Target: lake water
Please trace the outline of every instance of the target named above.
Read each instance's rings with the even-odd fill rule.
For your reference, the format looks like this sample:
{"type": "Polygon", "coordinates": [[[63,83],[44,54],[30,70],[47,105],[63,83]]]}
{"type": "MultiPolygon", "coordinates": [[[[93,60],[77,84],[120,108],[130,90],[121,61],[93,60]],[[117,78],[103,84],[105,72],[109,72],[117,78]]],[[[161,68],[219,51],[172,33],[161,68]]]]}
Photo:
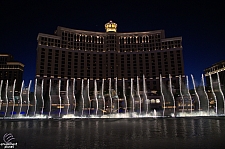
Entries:
{"type": "MultiPolygon", "coordinates": [[[[225,148],[225,117],[196,117],[194,118],[159,118],[127,119],[70,119],[30,120],[0,120],[0,144],[4,143],[3,136],[7,133],[11,133],[15,139],[11,142],[16,142],[15,148],[28,149],[34,148],[35,149],[58,149],[63,148],[67,149],[80,148],[92,148],[101,149],[105,148],[109,149],[124,148],[138,149],[143,148],[158,149],[173,148],[182,149],[186,148],[190,149],[197,148],[225,148]]],[[[4,148],[4,146],[0,146],[0,147],[4,148]]]]}

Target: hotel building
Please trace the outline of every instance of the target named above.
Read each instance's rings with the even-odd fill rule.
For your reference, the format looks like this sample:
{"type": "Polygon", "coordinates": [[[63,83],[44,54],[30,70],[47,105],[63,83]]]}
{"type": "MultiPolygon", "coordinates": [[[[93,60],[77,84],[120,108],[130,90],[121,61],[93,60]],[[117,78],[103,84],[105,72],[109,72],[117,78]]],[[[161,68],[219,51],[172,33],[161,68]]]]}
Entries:
{"type": "Polygon", "coordinates": [[[207,86],[211,88],[210,78],[210,74],[212,79],[212,84],[214,88],[218,88],[214,91],[219,91],[218,87],[221,86],[221,88],[224,92],[225,90],[225,60],[221,61],[217,63],[216,63],[209,67],[204,70],[205,73],[207,86]],[[220,82],[220,86],[219,84],[220,82]]]}
{"type": "Polygon", "coordinates": [[[215,105],[216,101],[218,106],[217,109],[218,109],[218,113],[224,113],[224,103],[225,85],[225,60],[218,62],[214,64],[210,67],[206,68],[204,71],[206,77],[207,91],[209,99],[213,104],[211,105],[215,105]],[[210,78],[211,76],[211,80],[210,78]]]}
{"type": "Polygon", "coordinates": [[[8,81],[8,86],[13,86],[14,82],[14,80],[16,80],[15,89],[15,91],[20,91],[22,81],[24,66],[25,65],[20,62],[18,62],[14,61],[13,56],[9,54],[0,54],[0,80],[3,80],[2,89],[3,90],[4,90],[6,83],[7,79],[8,81]]]}
{"type": "MultiPolygon", "coordinates": [[[[101,80],[111,78],[113,83],[116,78],[118,79],[118,86],[122,86],[122,79],[124,78],[128,83],[132,77],[135,83],[137,75],[142,81],[142,76],[145,75],[147,87],[148,91],[160,91],[160,85],[159,76],[162,75],[164,81],[168,86],[169,74],[171,74],[173,87],[179,89],[179,75],[184,75],[184,69],[182,49],[182,37],[165,38],[164,30],[160,30],[141,32],[129,32],[123,33],[117,32],[117,24],[111,21],[105,24],[105,32],[99,32],[79,30],[72,29],[59,26],[53,35],[39,33],[37,39],[38,44],[37,49],[36,77],[39,81],[38,82],[40,85],[42,79],[48,80],[51,79],[56,84],[60,78],[62,81],[62,90],[65,90],[66,82],[65,80],[75,78],[78,85],[76,85],[76,90],[80,90],[81,79],[90,79],[90,85],[93,89],[93,80],[97,79],[98,87],[101,83],[101,80]]],[[[48,89],[48,82],[44,88],[48,89]]]]}
{"type": "Polygon", "coordinates": [[[221,86],[224,90],[225,80],[225,60],[224,60],[222,61],[221,61],[212,65],[212,66],[205,69],[204,71],[205,73],[207,86],[210,86],[210,78],[209,76],[211,75],[213,81],[211,82],[218,83],[218,78],[219,76],[219,80],[221,84],[221,86]]]}

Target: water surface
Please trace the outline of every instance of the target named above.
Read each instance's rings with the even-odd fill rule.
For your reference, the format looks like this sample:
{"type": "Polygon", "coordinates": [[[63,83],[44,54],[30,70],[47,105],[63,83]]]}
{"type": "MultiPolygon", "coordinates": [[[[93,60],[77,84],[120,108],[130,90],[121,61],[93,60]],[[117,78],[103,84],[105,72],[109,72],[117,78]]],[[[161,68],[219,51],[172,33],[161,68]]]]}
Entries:
{"type": "Polygon", "coordinates": [[[135,148],[133,149],[142,148],[152,148],[150,149],[159,148],[179,148],[221,148],[225,145],[225,118],[221,117],[196,117],[194,118],[163,118],[121,119],[69,119],[65,120],[63,119],[59,120],[55,119],[49,120],[0,120],[0,143],[3,143],[2,136],[6,133],[12,133],[15,139],[14,142],[18,142],[16,148],[28,149],[32,148],[36,149],[65,148],[94,148],[98,149],[107,148],[135,148]]]}

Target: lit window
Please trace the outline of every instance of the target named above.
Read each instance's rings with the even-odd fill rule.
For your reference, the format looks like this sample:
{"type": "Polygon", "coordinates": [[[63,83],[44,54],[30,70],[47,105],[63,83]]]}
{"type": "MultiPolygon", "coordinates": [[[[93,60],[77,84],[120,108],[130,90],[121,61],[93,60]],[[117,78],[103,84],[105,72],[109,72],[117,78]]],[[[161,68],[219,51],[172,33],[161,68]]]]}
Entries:
{"type": "Polygon", "coordinates": [[[160,103],[160,99],[156,99],[156,103],[160,103]]]}
{"type": "Polygon", "coordinates": [[[151,99],[150,101],[151,103],[155,103],[155,99],[151,99]]]}

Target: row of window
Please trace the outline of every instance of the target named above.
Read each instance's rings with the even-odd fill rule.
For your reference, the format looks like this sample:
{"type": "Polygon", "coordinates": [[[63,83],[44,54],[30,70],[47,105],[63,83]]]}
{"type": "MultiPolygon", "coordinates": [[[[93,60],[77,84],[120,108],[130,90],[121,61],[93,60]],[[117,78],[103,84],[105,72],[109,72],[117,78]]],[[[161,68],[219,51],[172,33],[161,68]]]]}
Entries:
{"type": "Polygon", "coordinates": [[[53,54],[53,49],[47,49],[41,48],[40,67],[40,74],[44,74],[50,75],[52,74],[64,76],[79,75],[89,74],[89,76],[93,75],[97,76],[97,72],[99,76],[103,76],[103,74],[107,74],[111,73],[112,77],[116,71],[117,72],[120,66],[121,70],[118,72],[121,72],[121,75],[126,75],[124,70],[127,69],[128,71],[126,72],[128,76],[132,76],[133,72],[135,74],[139,73],[141,74],[145,73],[150,74],[151,72],[153,76],[160,73],[165,72],[166,74],[170,73],[175,74],[182,74],[182,70],[181,55],[180,51],[172,51],[165,53],[156,53],[124,55],[111,53],[112,54],[104,54],[104,55],[84,53],[71,53],[73,52],[55,50],[53,54]],[[170,57],[170,61],[168,61],[167,57],[170,57]],[[171,70],[168,70],[168,67],[171,67],[171,70]],[[174,55],[178,55],[175,58],[174,55]],[[176,64],[174,63],[176,58],[176,64]],[[164,59],[161,58],[163,55],[164,59]],[[164,67],[162,68],[162,64],[164,67]],[[104,62],[103,60],[104,57],[104,62]]]}
{"type": "Polygon", "coordinates": [[[91,42],[97,40],[103,41],[105,39],[115,39],[117,37],[120,39],[118,40],[123,40],[132,41],[136,40],[144,42],[147,42],[151,40],[157,40],[161,39],[161,35],[159,34],[154,34],[138,35],[128,35],[124,36],[114,35],[106,35],[108,34],[102,35],[90,35],[79,33],[73,33],[65,31],[61,33],[63,34],[61,35],[63,40],[71,40],[71,39],[75,41],[82,41],[91,42]]]}
{"type": "MultiPolygon", "coordinates": [[[[43,45],[57,47],[73,49],[78,50],[88,50],[99,51],[103,51],[103,49],[104,45],[107,47],[111,47],[115,50],[117,46],[116,42],[117,43],[115,39],[107,39],[105,43],[104,42],[103,37],[97,36],[94,38],[94,36],[84,36],[76,35],[76,39],[77,40],[69,38],[63,36],[61,41],[58,39],[54,39],[45,37],[41,37],[39,41],[39,45],[43,45]],[[94,42],[88,42],[91,41],[88,37],[90,37],[90,39],[94,39],[96,38],[97,39],[92,41],[94,42]]],[[[120,52],[127,51],[143,51],[141,50],[147,51],[167,49],[173,48],[182,47],[181,42],[181,40],[165,41],[161,42],[159,37],[154,39],[158,39],[150,42],[150,41],[147,42],[145,38],[140,37],[136,38],[126,38],[124,37],[119,39],[120,51],[119,49],[120,52]],[[134,43],[134,40],[131,39],[136,39],[134,43]]]]}
{"type": "Polygon", "coordinates": [[[209,72],[207,73],[214,71],[223,69],[224,71],[225,69],[225,61],[219,63],[218,64],[207,69],[206,68],[206,72],[209,72]]]}
{"type": "MultiPolygon", "coordinates": [[[[125,63],[131,63],[131,62],[135,64],[135,62],[139,61],[139,63],[146,61],[146,63],[150,63],[149,62],[154,65],[156,61],[160,66],[162,63],[168,64],[169,60],[170,60],[171,63],[174,63],[176,58],[176,61],[179,65],[181,62],[181,55],[180,51],[177,50],[175,53],[175,51],[156,53],[135,54],[127,54],[125,55],[112,53],[110,54],[99,54],[79,53],[75,53],[63,51],[55,50],[55,52],[53,55],[52,50],[53,49],[46,50],[46,53],[44,48],[42,48],[41,57],[41,61],[44,62],[45,60],[45,56],[50,64],[53,58],[55,59],[55,63],[58,63],[58,61],[62,61],[60,62],[65,64],[66,58],[68,62],[71,62],[72,58],[76,60],[77,59],[84,62],[85,61],[89,63],[90,63],[92,59],[94,65],[97,62],[102,62],[103,60],[107,62],[110,61],[108,62],[116,63],[120,61],[120,62],[125,63]],[[60,60],[57,59],[59,59],[59,55],[61,56],[60,60]]],[[[14,65],[8,65],[11,67],[14,65]]],[[[0,66],[1,68],[1,64],[0,66]]]]}
{"type": "Polygon", "coordinates": [[[95,58],[99,58],[101,59],[105,58],[106,60],[108,59],[112,59],[116,58],[132,60],[136,58],[137,59],[153,59],[151,60],[158,59],[162,59],[165,61],[169,60],[168,59],[172,60],[176,59],[181,58],[181,52],[180,50],[163,52],[153,53],[142,53],[136,54],[138,53],[132,54],[128,54],[110,53],[95,54],[85,53],[81,53],[65,51],[54,50],[54,53],[52,53],[52,49],[46,49],[46,51],[43,47],[42,50],[41,55],[44,57],[47,53],[47,57],[50,59],[52,59],[54,57],[59,57],[59,55],[63,58],[72,58],[72,56],[73,54],[75,59],[76,58],[81,57],[81,59],[87,58],[87,60],[91,58],[91,57],[95,58]]]}
{"type": "Polygon", "coordinates": [[[0,69],[10,69],[19,68],[23,69],[23,67],[19,65],[0,65],[0,69]]]}

